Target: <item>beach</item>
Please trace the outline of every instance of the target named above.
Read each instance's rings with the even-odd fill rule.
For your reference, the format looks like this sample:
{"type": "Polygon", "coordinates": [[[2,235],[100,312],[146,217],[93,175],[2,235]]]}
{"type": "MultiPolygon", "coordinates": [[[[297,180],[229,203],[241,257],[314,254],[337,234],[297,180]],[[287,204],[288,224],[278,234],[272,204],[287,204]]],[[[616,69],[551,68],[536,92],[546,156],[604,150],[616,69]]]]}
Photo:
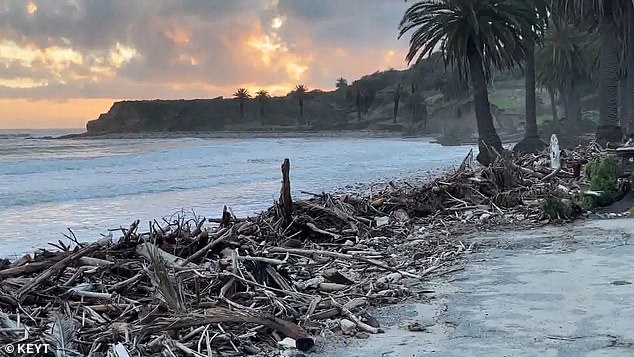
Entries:
{"type": "MultiPolygon", "coordinates": [[[[206,201],[197,214],[182,208],[171,216],[138,219],[139,206],[162,210],[161,202],[167,202],[165,192],[123,192],[118,195],[135,199],[124,206],[135,209],[119,227],[99,236],[73,229],[45,250],[24,250],[1,262],[0,279],[4,287],[0,302],[8,311],[20,306],[33,316],[40,304],[52,304],[51,311],[60,311],[58,295],[73,309],[57,316],[55,322],[66,326],[88,343],[72,345],[73,350],[134,351],[144,354],[163,349],[178,351],[177,356],[200,353],[193,339],[211,341],[220,335],[213,348],[222,355],[272,355],[281,349],[284,356],[309,351],[345,356],[353,352],[339,343],[355,348],[355,339],[369,339],[366,347],[378,352],[404,354],[427,351],[448,337],[435,330],[446,330],[436,299],[454,299],[454,293],[469,286],[442,285],[444,281],[461,275],[480,256],[499,246],[514,244],[510,237],[517,237],[518,251],[526,244],[540,247],[553,232],[546,224],[579,221],[591,216],[575,210],[549,215],[541,203],[555,192],[578,190],[578,180],[567,166],[554,171],[546,165],[547,154],[501,157],[489,168],[474,164],[473,151],[457,147],[455,164],[446,158],[452,152],[446,148],[430,153],[437,145],[417,139],[307,139],[151,139],[89,141],[92,152],[77,150],[82,141],[42,140],[46,150],[33,151],[33,162],[13,162],[9,169],[40,168],[44,151],[53,156],[44,166],[70,172],[87,170],[129,179],[143,163],[167,163],[164,170],[140,169],[136,177],[147,178],[146,171],[176,175],[175,184],[191,177],[204,159],[224,149],[200,180],[221,169],[240,168],[225,182],[233,191],[210,186],[210,190],[232,195],[210,215],[203,215],[212,205],[209,195],[185,189],[184,203],[197,197],[206,201]],[[245,207],[229,203],[251,193],[262,206],[258,214],[244,214],[245,207]],[[438,334],[432,342],[423,345],[407,340],[428,329],[438,334]],[[293,159],[252,158],[257,151],[274,155],[276,148],[293,159]],[[358,174],[358,184],[338,189],[332,187],[358,174]],[[246,330],[255,324],[257,331],[272,331],[271,335],[246,330]],[[101,325],[111,320],[117,333],[101,325]],[[408,332],[393,317],[402,316],[408,332]],[[249,192],[245,182],[258,179],[249,192]],[[268,186],[262,184],[261,174],[269,176],[268,186]],[[254,194],[265,190],[268,200],[254,194]],[[144,342],[132,346],[132,338],[144,342]],[[79,319],[78,311],[90,314],[79,319]],[[409,172],[403,162],[414,166],[409,172]],[[123,318],[132,312],[137,317],[123,318]]],[[[43,316],[23,323],[19,313],[6,313],[1,316],[14,335],[40,329],[49,320],[43,316]]],[[[605,155],[605,151],[593,144],[564,152],[570,161],[605,155]]],[[[138,181],[124,187],[152,187],[152,182],[138,181]]],[[[475,273],[467,279],[478,285],[485,273],[475,273]]],[[[31,150],[37,141],[30,140],[21,150],[31,150]]],[[[42,236],[32,244],[43,248],[42,236]]],[[[102,224],[109,212],[98,213],[102,224]]],[[[37,337],[28,333],[22,344],[37,337]]],[[[119,186],[105,178],[113,191],[119,186]]],[[[59,191],[69,194],[68,186],[61,186],[59,191]]],[[[450,353],[460,351],[437,345],[450,353]]],[[[65,182],[79,188],[78,182],[65,182]]]]}

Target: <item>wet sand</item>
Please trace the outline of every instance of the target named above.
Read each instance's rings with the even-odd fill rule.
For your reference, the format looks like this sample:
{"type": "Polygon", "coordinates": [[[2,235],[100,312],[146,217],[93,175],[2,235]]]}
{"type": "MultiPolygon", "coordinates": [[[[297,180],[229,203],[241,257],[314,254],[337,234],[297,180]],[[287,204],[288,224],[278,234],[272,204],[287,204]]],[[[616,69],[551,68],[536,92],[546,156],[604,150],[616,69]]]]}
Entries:
{"type": "Polygon", "coordinates": [[[629,240],[634,232],[634,219],[593,220],[560,227],[546,227],[525,231],[472,235],[467,241],[477,241],[483,248],[465,259],[463,271],[428,283],[434,291],[431,301],[390,306],[379,310],[376,315],[387,332],[365,339],[351,339],[345,346],[322,342],[320,356],[342,357],[347,356],[419,356],[426,355],[451,356],[619,356],[634,355],[634,276],[634,247],[629,240]],[[406,326],[415,321],[426,328],[421,332],[410,332],[406,326]]]}

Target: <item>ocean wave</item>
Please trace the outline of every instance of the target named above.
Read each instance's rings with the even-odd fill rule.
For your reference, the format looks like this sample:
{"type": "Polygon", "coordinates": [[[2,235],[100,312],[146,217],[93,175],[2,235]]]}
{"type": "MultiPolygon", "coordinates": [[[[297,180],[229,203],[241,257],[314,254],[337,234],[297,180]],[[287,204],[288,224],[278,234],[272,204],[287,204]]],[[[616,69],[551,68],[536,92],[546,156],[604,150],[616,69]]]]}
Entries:
{"type": "Polygon", "coordinates": [[[12,134],[4,134],[0,133],[0,140],[17,139],[31,138],[32,137],[31,134],[26,133],[12,134]]]}

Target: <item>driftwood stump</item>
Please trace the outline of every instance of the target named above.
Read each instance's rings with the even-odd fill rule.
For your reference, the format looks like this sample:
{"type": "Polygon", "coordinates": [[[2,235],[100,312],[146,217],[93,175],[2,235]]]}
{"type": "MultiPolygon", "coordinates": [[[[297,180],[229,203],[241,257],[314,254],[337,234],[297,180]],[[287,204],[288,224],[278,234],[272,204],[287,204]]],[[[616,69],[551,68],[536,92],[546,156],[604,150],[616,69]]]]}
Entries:
{"type": "Polygon", "coordinates": [[[232,217],[230,212],[227,210],[227,206],[225,205],[223,208],[223,210],[222,217],[220,221],[219,228],[225,228],[230,226],[232,217]]]}
{"type": "Polygon", "coordinates": [[[282,179],[282,183],[278,205],[278,210],[281,214],[284,220],[284,224],[290,224],[292,220],[292,205],[291,190],[289,172],[290,174],[290,162],[288,158],[286,158],[281,166],[282,179]]]}

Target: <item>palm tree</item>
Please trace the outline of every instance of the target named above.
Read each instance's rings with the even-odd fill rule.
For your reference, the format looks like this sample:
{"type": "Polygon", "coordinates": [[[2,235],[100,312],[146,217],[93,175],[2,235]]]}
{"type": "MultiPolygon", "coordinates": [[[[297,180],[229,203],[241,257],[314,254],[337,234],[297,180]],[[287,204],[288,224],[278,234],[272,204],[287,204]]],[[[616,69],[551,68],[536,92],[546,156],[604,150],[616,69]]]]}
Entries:
{"type": "Polygon", "coordinates": [[[421,0],[409,7],[405,13],[399,27],[399,38],[408,32],[414,30],[409,43],[410,48],[405,60],[410,64],[414,59],[418,61],[439,48],[443,55],[445,62],[456,67],[461,77],[469,77],[473,90],[474,104],[479,136],[479,148],[478,161],[488,165],[491,161],[489,147],[501,151],[502,145],[493,123],[488,96],[487,83],[493,68],[509,69],[524,60],[524,48],[521,44],[523,37],[522,29],[536,25],[537,18],[534,11],[528,11],[522,0],[421,0]]]}
{"type": "MultiPolygon", "coordinates": [[[[625,1],[621,0],[553,0],[553,9],[557,12],[565,15],[577,23],[586,23],[590,20],[597,19],[599,24],[600,47],[599,62],[599,110],[600,114],[599,123],[596,134],[596,141],[602,144],[622,142],[622,131],[619,124],[618,109],[619,51],[617,38],[619,34],[617,22],[625,20],[625,14],[632,16],[630,0],[625,1]]],[[[633,44],[634,39],[630,38],[628,42],[628,46],[633,44]]]]}
{"type": "Polygon", "coordinates": [[[397,123],[397,118],[401,93],[402,89],[402,84],[399,82],[395,88],[394,97],[393,119],[393,123],[397,123]]]}
{"type": "Polygon", "coordinates": [[[346,88],[348,85],[348,83],[346,79],[342,77],[338,79],[337,79],[336,83],[336,87],[337,89],[346,88]]]}
{"type": "Polygon", "coordinates": [[[240,107],[240,116],[244,118],[244,106],[247,99],[251,98],[251,96],[246,88],[239,88],[233,95],[234,97],[238,99],[240,107]]]}
{"type": "Polygon", "coordinates": [[[594,79],[594,74],[598,67],[597,59],[598,55],[598,42],[594,33],[583,33],[579,31],[572,25],[557,17],[553,17],[550,22],[544,38],[544,46],[536,52],[536,67],[537,81],[541,87],[548,89],[552,104],[554,96],[558,93],[564,105],[564,115],[574,126],[568,130],[575,132],[580,129],[582,113],[581,108],[581,102],[580,85],[594,79]]]}
{"type": "Polygon", "coordinates": [[[307,88],[306,86],[302,84],[298,84],[295,88],[296,94],[298,99],[300,119],[300,123],[304,124],[304,105],[305,93],[307,92],[307,88]]]}
{"type": "Polygon", "coordinates": [[[531,152],[540,151],[547,145],[539,139],[537,123],[536,108],[536,84],[535,61],[535,47],[536,41],[542,42],[547,23],[549,5],[547,0],[526,0],[524,3],[528,11],[534,12],[537,21],[527,21],[523,26],[524,39],[523,43],[525,48],[525,122],[526,122],[524,139],[515,146],[514,150],[520,152],[531,152]]]}
{"type": "Polygon", "coordinates": [[[268,91],[264,90],[259,90],[256,94],[256,99],[258,100],[260,107],[260,115],[261,123],[262,127],[265,123],[264,122],[264,118],[265,114],[264,109],[265,104],[268,100],[270,97],[268,91]]]}

